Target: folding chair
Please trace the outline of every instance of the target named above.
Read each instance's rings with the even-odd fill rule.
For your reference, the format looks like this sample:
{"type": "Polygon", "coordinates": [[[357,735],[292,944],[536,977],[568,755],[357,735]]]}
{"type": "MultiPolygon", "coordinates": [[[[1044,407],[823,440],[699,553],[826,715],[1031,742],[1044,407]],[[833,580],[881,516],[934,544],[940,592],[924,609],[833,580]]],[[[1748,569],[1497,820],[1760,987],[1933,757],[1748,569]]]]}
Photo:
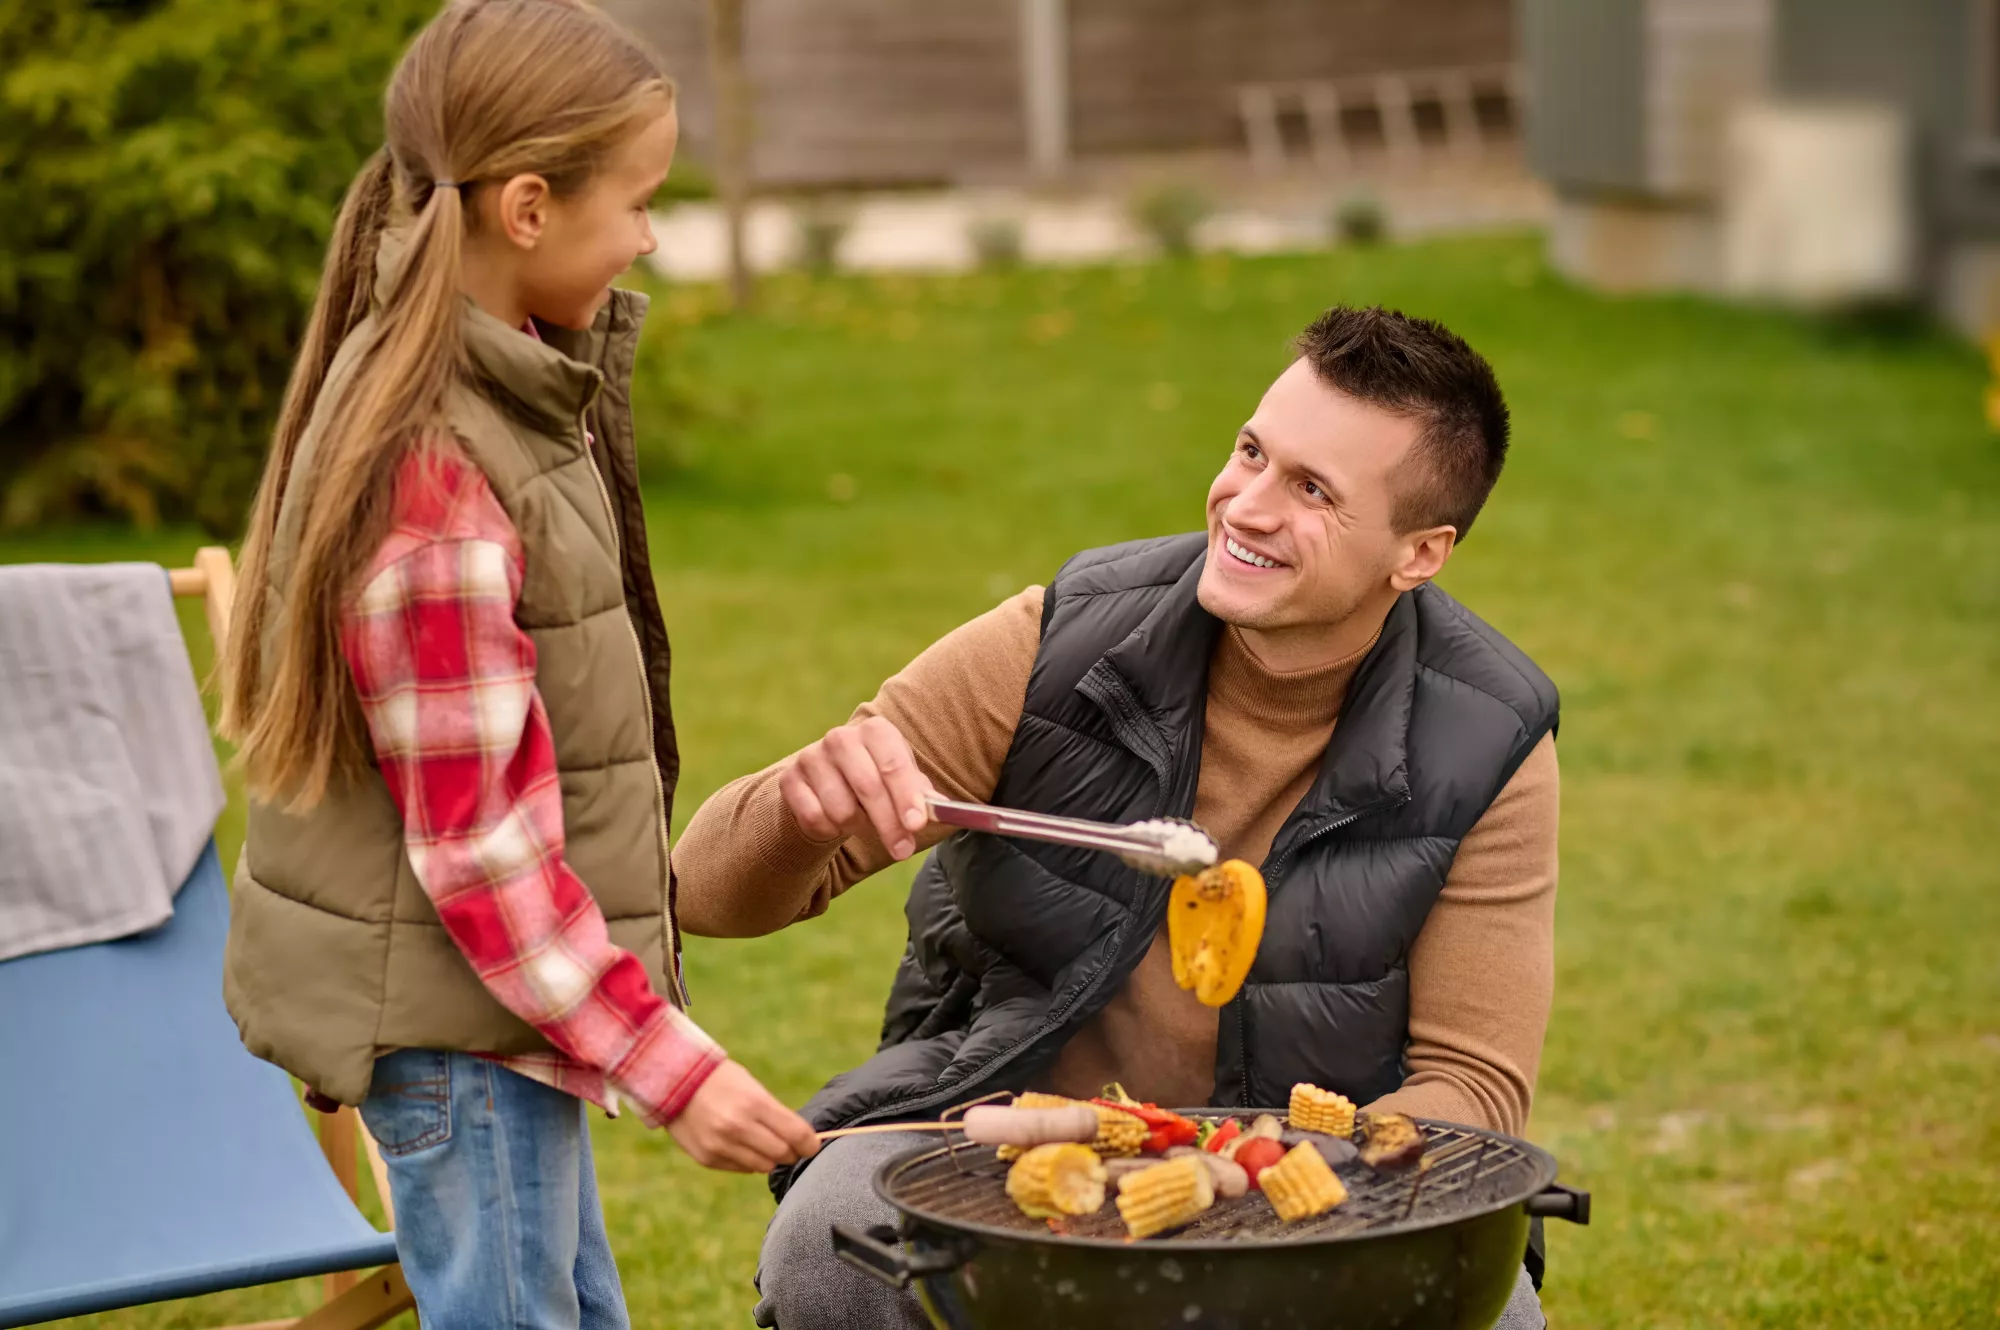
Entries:
{"type": "MultiPolygon", "coordinates": [[[[326,1275],[324,1304],[305,1317],[232,1330],[371,1330],[415,1306],[396,1262],[394,1234],[378,1232],[357,1209],[357,1115],[349,1108],[323,1118],[317,1143],[289,1076],[245,1051],[221,999],[221,976],[230,898],[213,841],[180,891],[170,922],[145,934],[0,962],[0,1209],[0,1328],[314,1275],[326,1275]]],[[[194,567],[169,574],[176,594],[204,596],[218,650],[226,639],[234,577],[226,550],[203,549],[194,567]]],[[[385,1208],[390,1197],[379,1154],[360,1130],[385,1208]]]]}

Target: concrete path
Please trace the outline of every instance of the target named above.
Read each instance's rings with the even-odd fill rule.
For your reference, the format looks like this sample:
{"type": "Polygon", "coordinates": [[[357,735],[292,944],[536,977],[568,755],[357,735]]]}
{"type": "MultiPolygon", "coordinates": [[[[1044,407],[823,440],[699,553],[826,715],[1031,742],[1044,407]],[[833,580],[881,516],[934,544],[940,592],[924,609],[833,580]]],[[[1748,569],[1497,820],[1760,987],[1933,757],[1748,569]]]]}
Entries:
{"type": "MultiPolygon", "coordinates": [[[[959,271],[976,265],[975,227],[996,224],[1018,227],[1023,262],[1041,265],[1085,264],[1146,257],[1154,248],[1120,197],[1047,198],[1019,191],[969,190],[920,195],[886,194],[807,204],[766,200],[753,205],[746,230],[752,267],[764,272],[800,262],[802,222],[816,212],[842,217],[847,225],[836,250],[838,266],[850,270],[959,271]]],[[[1533,181],[1506,173],[1353,184],[1349,189],[1381,203],[1392,235],[1400,237],[1541,223],[1550,211],[1546,192],[1533,181]]],[[[1195,248],[1248,254],[1311,249],[1330,243],[1332,213],[1341,195],[1321,187],[1253,201],[1227,200],[1194,231],[1195,248]]],[[[714,281],[726,268],[725,230],[718,204],[684,204],[654,218],[660,246],[652,261],[663,276],[682,281],[714,281]]]]}

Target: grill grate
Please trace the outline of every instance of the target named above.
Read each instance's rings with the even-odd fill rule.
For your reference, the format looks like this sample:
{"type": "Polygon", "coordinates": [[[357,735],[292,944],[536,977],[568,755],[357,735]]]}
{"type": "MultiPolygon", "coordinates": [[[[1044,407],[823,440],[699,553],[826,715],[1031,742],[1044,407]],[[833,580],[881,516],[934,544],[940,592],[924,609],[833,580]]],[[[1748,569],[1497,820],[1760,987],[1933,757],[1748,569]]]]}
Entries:
{"type": "MultiPolygon", "coordinates": [[[[1224,1241],[1289,1242],[1357,1237],[1400,1225],[1442,1223],[1517,1201],[1541,1189],[1555,1174],[1548,1156],[1508,1137],[1424,1121],[1427,1167],[1421,1172],[1386,1176],[1354,1162],[1335,1169],[1350,1194],[1344,1205],[1314,1219],[1288,1224],[1278,1218],[1260,1192],[1218,1201],[1194,1223],[1149,1243],[1224,1241]]],[[[959,1144],[954,1150],[934,1149],[892,1169],[883,1183],[890,1201],[913,1215],[951,1225],[980,1225],[1048,1239],[1053,1233],[1046,1223],[1023,1215],[1004,1192],[1008,1164],[998,1160],[992,1147],[959,1144]]],[[[1125,1241],[1128,1235],[1110,1198],[1096,1214],[1067,1220],[1060,1236],[1125,1241]]]]}

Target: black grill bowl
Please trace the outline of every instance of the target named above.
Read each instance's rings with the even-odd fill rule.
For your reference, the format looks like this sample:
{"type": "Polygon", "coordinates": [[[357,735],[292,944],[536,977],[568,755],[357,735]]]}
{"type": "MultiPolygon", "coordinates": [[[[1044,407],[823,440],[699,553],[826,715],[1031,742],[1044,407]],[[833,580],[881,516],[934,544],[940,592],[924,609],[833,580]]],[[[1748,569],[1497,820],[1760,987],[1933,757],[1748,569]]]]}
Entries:
{"type": "MultiPolygon", "coordinates": [[[[1588,1196],[1554,1185],[1555,1160],[1537,1147],[1496,1133],[1425,1120],[1429,1168],[1421,1174],[1382,1176],[1354,1163],[1338,1169],[1351,1199],[1330,1214],[1294,1226],[1280,1223],[1260,1194],[1218,1203],[1196,1223],[1163,1237],[1128,1243],[1113,1204],[1057,1233],[1019,1213],[1003,1193],[1006,1167],[988,1146],[918,1147],[882,1165],[873,1181],[878,1194],[899,1212],[899,1225],[858,1232],[837,1226],[833,1242],[842,1259],[894,1285],[912,1286],[939,1330],[1172,1330],[1305,1330],[1314,1326],[1353,1330],[1486,1330],[1504,1307],[1520,1271],[1532,1214],[1588,1221],[1588,1196]]],[[[1206,1115],[1259,1110],[1187,1110],[1206,1115]]]]}

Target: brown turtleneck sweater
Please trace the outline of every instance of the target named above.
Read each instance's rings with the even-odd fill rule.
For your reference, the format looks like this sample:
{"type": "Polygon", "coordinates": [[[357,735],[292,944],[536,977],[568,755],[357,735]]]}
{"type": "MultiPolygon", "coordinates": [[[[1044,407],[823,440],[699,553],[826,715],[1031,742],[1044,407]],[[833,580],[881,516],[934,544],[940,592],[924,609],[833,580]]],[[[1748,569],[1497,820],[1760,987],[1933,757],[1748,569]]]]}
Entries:
{"type": "MultiPolygon", "coordinates": [[[[1409,1077],[1380,1107],[1519,1133],[1527,1119],[1552,991],[1558,780],[1553,741],[1545,737],[1462,842],[1442,893],[1412,949],[1409,1077]]],[[[1233,628],[1222,633],[1213,657],[1194,818],[1217,838],[1225,856],[1258,863],[1315,776],[1353,674],[1366,652],[1311,670],[1283,673],[1267,669],[1233,628]]],[[[681,926],[697,935],[751,937],[824,912],[832,898],[891,862],[875,836],[819,843],[805,838],[781,800],[776,764],[726,787],[701,806],[675,850],[681,926]]],[[[884,715],[904,734],[926,775],[946,798],[988,800],[1012,740],[1039,641],[1042,588],[1032,587],[942,638],[883,686],[854,716],[884,715]]],[[[1169,1104],[1202,1104],[1212,1098],[1217,1014],[1174,983],[1163,931],[1111,1004],[1073,1036],[1043,1079],[1048,1088],[1081,1097],[1116,1079],[1138,1098],[1169,1104]]],[[[937,843],[950,829],[933,826],[919,837],[920,848],[937,843]]]]}

